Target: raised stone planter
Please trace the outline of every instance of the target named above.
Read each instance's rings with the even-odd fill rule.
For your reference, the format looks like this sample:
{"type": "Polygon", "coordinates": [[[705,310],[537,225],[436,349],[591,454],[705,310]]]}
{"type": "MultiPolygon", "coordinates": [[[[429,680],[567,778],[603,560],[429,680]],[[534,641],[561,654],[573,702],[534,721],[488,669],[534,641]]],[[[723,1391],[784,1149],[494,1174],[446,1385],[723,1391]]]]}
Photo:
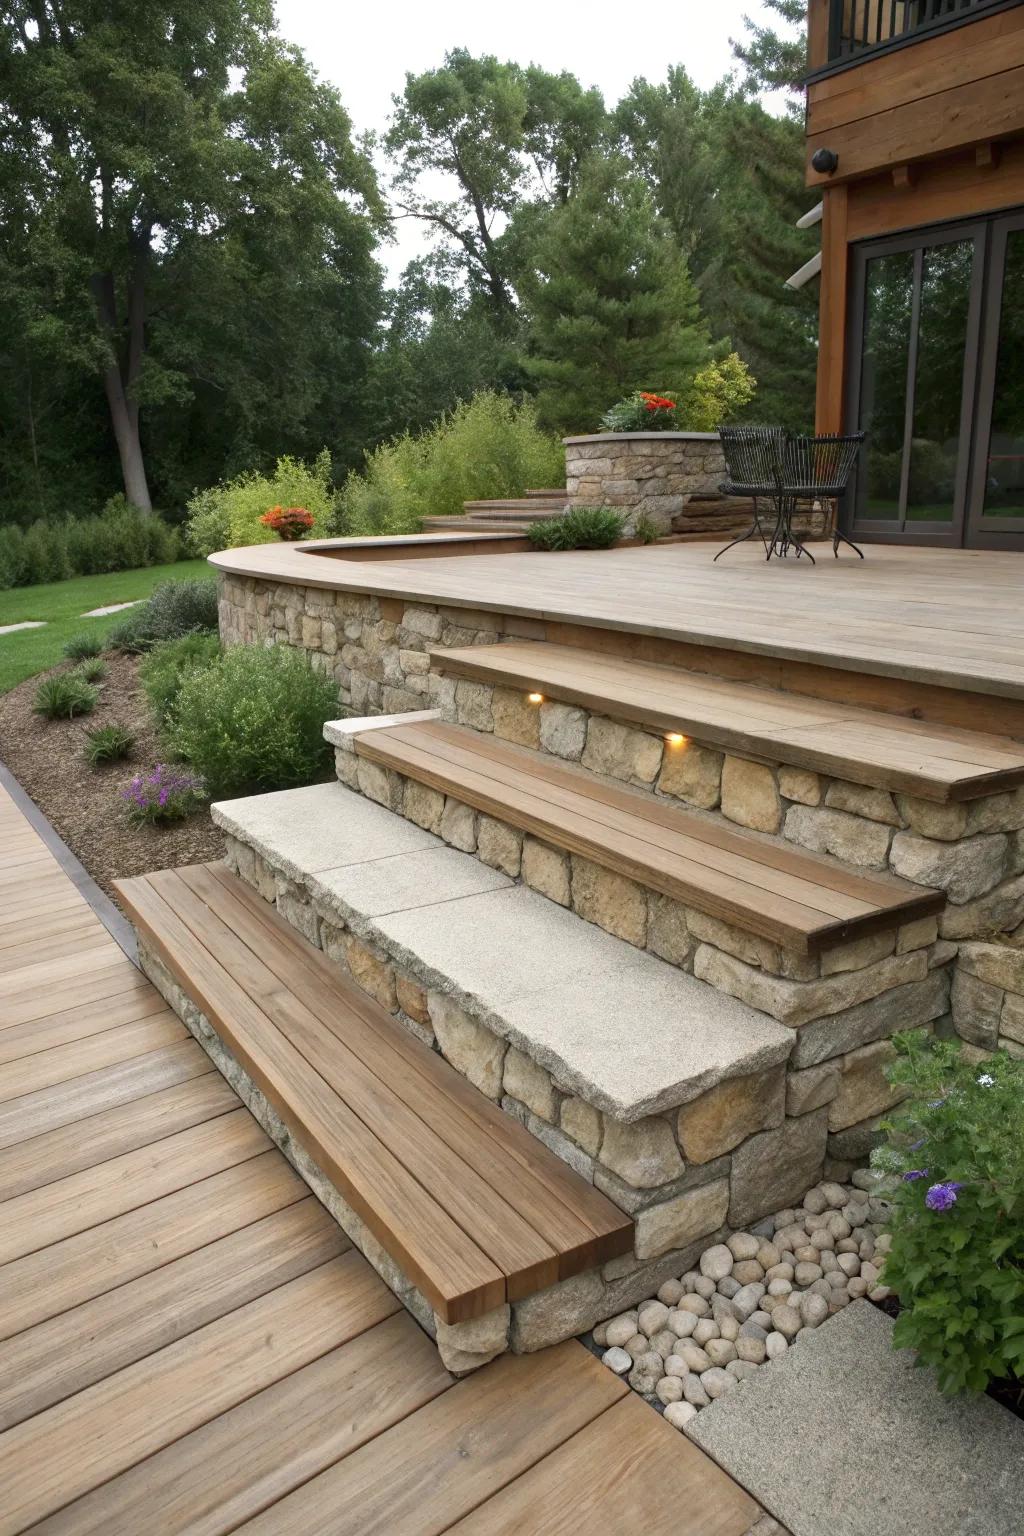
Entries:
{"type": "Polygon", "coordinates": [[[567,491],[570,506],[614,506],[626,512],[625,533],[632,534],[642,513],[663,533],[676,529],[692,496],[717,496],[726,471],[718,433],[638,432],[599,434],[565,438],[567,491]]]}

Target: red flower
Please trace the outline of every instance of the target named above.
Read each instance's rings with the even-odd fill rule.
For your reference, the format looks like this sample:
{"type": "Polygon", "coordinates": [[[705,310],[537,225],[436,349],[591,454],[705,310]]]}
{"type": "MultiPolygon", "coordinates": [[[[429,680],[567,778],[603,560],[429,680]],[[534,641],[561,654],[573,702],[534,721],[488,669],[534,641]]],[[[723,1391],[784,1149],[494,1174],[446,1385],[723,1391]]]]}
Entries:
{"type": "Polygon", "coordinates": [[[308,510],[299,507],[283,508],[279,505],[269,509],[260,519],[262,524],[274,530],[282,540],[296,541],[313,526],[314,518],[308,510]]]}

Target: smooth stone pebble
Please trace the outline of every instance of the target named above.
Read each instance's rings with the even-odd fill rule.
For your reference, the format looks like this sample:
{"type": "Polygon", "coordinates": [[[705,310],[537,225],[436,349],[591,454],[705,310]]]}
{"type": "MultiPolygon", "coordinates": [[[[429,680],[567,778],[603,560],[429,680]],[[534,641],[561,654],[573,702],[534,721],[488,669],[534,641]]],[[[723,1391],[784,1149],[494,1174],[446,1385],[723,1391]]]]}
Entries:
{"type": "Polygon", "coordinates": [[[871,1301],[882,1301],[888,1298],[890,1294],[890,1286],[884,1285],[877,1285],[870,1290],[868,1294],[871,1301]]]}
{"type": "Polygon", "coordinates": [[[866,1281],[859,1275],[852,1275],[847,1282],[847,1290],[852,1300],[867,1295],[869,1288],[866,1281]]]}
{"type": "Polygon", "coordinates": [[[761,1239],[747,1232],[738,1232],[729,1237],[726,1244],[736,1261],[755,1259],[761,1244],[761,1239]]]}
{"type": "Polygon", "coordinates": [[[676,1335],[670,1330],[664,1329],[653,1335],[650,1341],[651,1347],[665,1358],[674,1352],[677,1342],[676,1335]]]}
{"type": "Polygon", "coordinates": [[[749,1317],[758,1307],[764,1294],[764,1287],[760,1284],[756,1284],[742,1287],[731,1299],[733,1305],[742,1317],[749,1317]]]}
{"type": "Polygon", "coordinates": [[[784,1279],[792,1281],[794,1276],[794,1264],[787,1262],[780,1262],[765,1271],[765,1279],[770,1285],[771,1281],[778,1279],[784,1279]]]}
{"type": "Polygon", "coordinates": [[[659,1289],[657,1293],[657,1299],[671,1309],[675,1307],[684,1293],[681,1281],[674,1279],[668,1279],[659,1289]]]}
{"type": "Polygon", "coordinates": [[[739,1334],[741,1324],[737,1319],[730,1317],[722,1317],[719,1322],[719,1329],[721,1338],[725,1340],[735,1341],[739,1334]]]}
{"type": "Polygon", "coordinates": [[[771,1332],[766,1339],[766,1354],[769,1359],[775,1359],[785,1353],[788,1347],[788,1342],[785,1336],[779,1332],[771,1332]]]}
{"type": "Polygon", "coordinates": [[[827,1250],[821,1253],[819,1262],[822,1270],[825,1275],[836,1271],[839,1267],[836,1254],[827,1250]]]}
{"type": "Polygon", "coordinates": [[[755,1257],[766,1272],[774,1266],[781,1262],[781,1255],[773,1242],[762,1242],[755,1257]]]}
{"type": "Polygon", "coordinates": [[[607,1323],[599,1323],[594,1327],[592,1335],[595,1345],[603,1350],[608,1347],[607,1328],[607,1323]]]}
{"type": "Polygon", "coordinates": [[[772,1316],[775,1331],[788,1338],[794,1337],[801,1325],[801,1318],[799,1313],[793,1306],[784,1305],[774,1309],[772,1316]]]}
{"type": "Polygon", "coordinates": [[[709,1341],[720,1337],[719,1325],[711,1319],[700,1319],[693,1331],[692,1338],[695,1344],[699,1346],[705,1346],[709,1341]]]}
{"type": "Polygon", "coordinates": [[[708,1301],[714,1295],[717,1287],[717,1281],[708,1275],[701,1274],[694,1284],[694,1292],[708,1301]]]}
{"type": "Polygon", "coordinates": [[[836,1239],[831,1232],[826,1229],[817,1231],[813,1236],[813,1243],[818,1249],[820,1253],[826,1251],[834,1251],[836,1246],[836,1239]]]}
{"type": "Polygon", "coordinates": [[[687,1402],[674,1402],[667,1405],[663,1418],[674,1428],[681,1431],[696,1417],[698,1409],[692,1404],[687,1402]]]}
{"type": "Polygon", "coordinates": [[[629,1339],[623,1347],[635,1358],[650,1351],[650,1341],[642,1334],[636,1333],[629,1339]]]}
{"type": "Polygon", "coordinates": [[[830,1287],[832,1291],[845,1289],[847,1284],[848,1278],[841,1269],[838,1269],[825,1277],[826,1282],[830,1287]]]}
{"type": "Polygon", "coordinates": [[[833,1291],[829,1304],[829,1309],[831,1313],[841,1309],[850,1303],[850,1297],[848,1292],[845,1288],[833,1291]]]}
{"type": "Polygon", "coordinates": [[[671,1312],[668,1319],[668,1328],[679,1338],[691,1336],[699,1319],[693,1311],[678,1309],[671,1312]]]}
{"type": "Polygon", "coordinates": [[[759,1309],[752,1314],[748,1321],[757,1326],[766,1334],[770,1331],[772,1326],[770,1312],[759,1309]]]}
{"type": "Polygon", "coordinates": [[[735,1342],[737,1356],[740,1361],[748,1362],[755,1366],[762,1364],[766,1358],[766,1346],[764,1340],[751,1337],[745,1337],[740,1335],[735,1342]]]}
{"type": "Polygon", "coordinates": [[[718,1291],[724,1298],[731,1299],[741,1287],[740,1282],[730,1275],[723,1278],[718,1284],[718,1291]]]}
{"type": "Polygon", "coordinates": [[[710,1312],[709,1302],[703,1297],[696,1293],[692,1293],[683,1296],[680,1300],[677,1311],[685,1311],[693,1313],[698,1318],[707,1316],[710,1312]]]}
{"type": "Polygon", "coordinates": [[[697,1270],[690,1270],[680,1277],[680,1283],[683,1289],[683,1294],[692,1294],[698,1281],[702,1278],[697,1270]]]}
{"type": "Polygon", "coordinates": [[[666,1326],[670,1308],[660,1301],[647,1301],[638,1309],[637,1331],[644,1334],[649,1338],[666,1326]]]}
{"type": "Polygon", "coordinates": [[[813,1213],[823,1213],[827,1208],[829,1203],[820,1187],[810,1190],[804,1199],[803,1208],[807,1211],[813,1213]]]}
{"type": "Polygon", "coordinates": [[[829,1217],[828,1230],[837,1241],[850,1236],[852,1224],[841,1214],[834,1213],[829,1217]]]}
{"type": "Polygon", "coordinates": [[[742,1325],[738,1337],[758,1340],[762,1342],[766,1339],[768,1330],[750,1319],[748,1322],[742,1325]]]}
{"type": "Polygon", "coordinates": [[[823,1278],[814,1282],[807,1290],[811,1293],[821,1295],[827,1300],[831,1293],[832,1288],[827,1277],[823,1278]]]}
{"type": "Polygon", "coordinates": [[[870,1262],[864,1262],[861,1266],[860,1273],[862,1278],[871,1286],[877,1281],[880,1271],[878,1267],[870,1262]]]}
{"type": "Polygon", "coordinates": [[[823,1272],[821,1265],[817,1263],[801,1262],[796,1265],[795,1272],[795,1280],[798,1286],[802,1288],[808,1287],[816,1280],[822,1278],[823,1272]]]}
{"type": "Polygon", "coordinates": [[[702,1384],[701,1379],[697,1374],[690,1373],[683,1380],[683,1396],[685,1401],[697,1408],[709,1406],[710,1399],[702,1384]]]}
{"type": "Polygon", "coordinates": [[[830,1182],[819,1186],[822,1194],[830,1207],[838,1209],[845,1205],[848,1201],[848,1194],[841,1184],[830,1182]]]}
{"type": "Polygon", "coordinates": [[[776,1234],[780,1230],[793,1225],[796,1220],[796,1212],[788,1208],[777,1213],[774,1218],[776,1234]]]}
{"type": "Polygon", "coordinates": [[[806,1244],[794,1250],[794,1258],[797,1263],[818,1263],[819,1251],[817,1247],[811,1244],[806,1244]]]}
{"type": "Polygon", "coordinates": [[[705,1352],[715,1366],[726,1366],[731,1361],[737,1359],[737,1351],[735,1345],[730,1341],[719,1338],[708,1341],[705,1352]]]}
{"type": "Polygon", "coordinates": [[[793,1285],[791,1279],[780,1278],[771,1281],[768,1287],[768,1294],[772,1297],[785,1297],[792,1291],[793,1285]]]}
{"type": "Polygon", "coordinates": [[[684,1341],[679,1344],[678,1353],[691,1371],[699,1375],[710,1368],[712,1364],[711,1359],[703,1349],[689,1341],[684,1341]]]}
{"type": "Polygon", "coordinates": [[[729,1362],[725,1369],[738,1381],[748,1379],[756,1374],[757,1368],[756,1364],[740,1359],[729,1362]]]}
{"type": "Polygon", "coordinates": [[[666,1405],[681,1402],[683,1395],[683,1387],[681,1378],[666,1375],[659,1380],[655,1388],[655,1392],[660,1401],[666,1405]]]}
{"type": "Polygon", "coordinates": [[[859,1274],[861,1266],[861,1262],[858,1255],[844,1251],[837,1256],[837,1263],[842,1272],[849,1277],[859,1274]]]}
{"type": "Polygon", "coordinates": [[[743,1314],[730,1299],[720,1295],[716,1295],[712,1302],[712,1314],[716,1322],[720,1325],[725,1319],[743,1321],[743,1314]]]}
{"type": "Polygon", "coordinates": [[[631,1371],[633,1364],[632,1357],[623,1349],[619,1347],[612,1347],[604,1352],[602,1356],[602,1362],[617,1375],[622,1376],[631,1371]]]}
{"type": "Polygon", "coordinates": [[[828,1217],[822,1214],[812,1214],[807,1216],[804,1225],[807,1232],[812,1241],[817,1233],[827,1229],[828,1217]]]}
{"type": "Polygon", "coordinates": [[[734,1262],[734,1257],[727,1244],[716,1244],[706,1250],[701,1256],[699,1263],[701,1274],[711,1279],[716,1283],[732,1271],[734,1262]]]}
{"type": "Polygon", "coordinates": [[[764,1269],[756,1259],[738,1260],[733,1266],[732,1276],[742,1285],[759,1282],[764,1279],[764,1269]]]}
{"type": "Polygon", "coordinates": [[[816,1327],[828,1317],[829,1303],[820,1295],[808,1293],[801,1298],[799,1310],[802,1321],[805,1327],[812,1328],[816,1327]]]}
{"type": "Polygon", "coordinates": [[[637,1333],[637,1316],[635,1312],[617,1315],[604,1325],[608,1345],[621,1347],[637,1333]]]}
{"type": "Polygon", "coordinates": [[[883,1232],[876,1237],[875,1244],[876,1255],[885,1255],[891,1250],[892,1238],[891,1234],[887,1232],[883,1232]]]}
{"type": "Polygon", "coordinates": [[[658,1382],[664,1374],[664,1363],[662,1357],[654,1351],[641,1355],[635,1361],[628,1378],[630,1386],[641,1395],[648,1395],[654,1393],[658,1382]]]}
{"type": "Polygon", "coordinates": [[[713,1367],[702,1373],[700,1381],[710,1399],[718,1398],[735,1385],[735,1378],[728,1373],[724,1368],[713,1367]]]}
{"type": "Polygon", "coordinates": [[[689,1368],[681,1356],[675,1354],[668,1357],[665,1362],[665,1371],[666,1375],[682,1378],[689,1374],[689,1368]]]}

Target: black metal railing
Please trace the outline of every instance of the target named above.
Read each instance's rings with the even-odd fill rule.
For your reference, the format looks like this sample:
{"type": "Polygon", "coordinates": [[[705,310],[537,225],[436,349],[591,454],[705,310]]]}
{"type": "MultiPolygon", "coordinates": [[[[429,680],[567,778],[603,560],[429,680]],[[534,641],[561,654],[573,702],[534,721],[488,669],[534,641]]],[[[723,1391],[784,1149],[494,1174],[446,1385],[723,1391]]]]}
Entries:
{"type": "Polygon", "coordinates": [[[830,0],[829,60],[833,63],[864,52],[898,44],[970,18],[973,14],[1002,3],[1002,0],[830,0]]]}

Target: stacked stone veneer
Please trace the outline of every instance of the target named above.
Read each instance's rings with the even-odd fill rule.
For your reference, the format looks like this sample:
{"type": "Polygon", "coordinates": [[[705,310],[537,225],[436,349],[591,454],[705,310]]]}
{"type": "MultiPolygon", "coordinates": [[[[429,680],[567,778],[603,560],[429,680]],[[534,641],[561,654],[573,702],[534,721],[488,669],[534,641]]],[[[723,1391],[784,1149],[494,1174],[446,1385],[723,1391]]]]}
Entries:
{"type": "Polygon", "coordinates": [[[614,506],[626,512],[626,533],[632,533],[641,514],[664,533],[673,528],[693,495],[716,495],[727,473],[718,433],[655,432],[592,435],[565,439],[567,493],[570,506],[614,506]]]}

